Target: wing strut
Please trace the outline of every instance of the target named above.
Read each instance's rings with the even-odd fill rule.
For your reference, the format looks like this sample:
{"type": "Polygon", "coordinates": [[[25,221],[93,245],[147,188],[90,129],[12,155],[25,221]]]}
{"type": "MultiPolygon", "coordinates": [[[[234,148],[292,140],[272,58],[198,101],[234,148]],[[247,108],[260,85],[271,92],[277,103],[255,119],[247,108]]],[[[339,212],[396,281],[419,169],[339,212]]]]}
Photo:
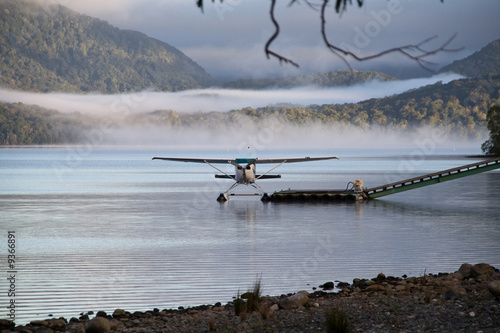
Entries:
{"type": "Polygon", "coordinates": [[[287,162],[287,160],[284,160],[284,161],[274,167],[263,174],[256,178],[256,180],[261,178],[262,177],[266,175],[283,164],[287,162]]]}
{"type": "Polygon", "coordinates": [[[205,160],[204,162],[215,169],[222,173],[231,179],[234,179],[232,180],[236,181],[236,178],[223,171],[216,167],[212,164],[205,160]]]}

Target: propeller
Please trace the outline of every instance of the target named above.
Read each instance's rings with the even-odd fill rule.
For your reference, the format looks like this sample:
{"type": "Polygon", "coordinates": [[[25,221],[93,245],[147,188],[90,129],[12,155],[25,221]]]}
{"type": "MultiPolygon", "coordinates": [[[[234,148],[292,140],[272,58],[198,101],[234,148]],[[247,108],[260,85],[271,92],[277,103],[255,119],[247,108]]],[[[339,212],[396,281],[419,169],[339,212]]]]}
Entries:
{"type": "Polygon", "coordinates": [[[242,169],[242,166],[237,163],[234,161],[229,161],[229,163],[233,165],[239,169],[239,170],[242,169]]]}
{"type": "Polygon", "coordinates": [[[255,161],[258,159],[256,158],[254,159],[248,163],[247,164],[245,167],[245,169],[249,170],[252,168],[249,166],[254,165],[255,165],[255,161]]]}

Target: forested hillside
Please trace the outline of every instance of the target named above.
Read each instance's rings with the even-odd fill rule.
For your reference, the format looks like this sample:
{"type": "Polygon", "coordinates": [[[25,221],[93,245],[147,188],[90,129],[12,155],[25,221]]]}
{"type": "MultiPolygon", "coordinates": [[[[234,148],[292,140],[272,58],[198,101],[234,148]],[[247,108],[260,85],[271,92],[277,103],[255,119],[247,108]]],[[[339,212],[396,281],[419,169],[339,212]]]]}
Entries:
{"type": "Polygon", "coordinates": [[[161,91],[175,91],[193,88],[207,87],[216,84],[215,80],[201,67],[174,47],[135,31],[120,30],[103,21],[79,14],[59,5],[41,6],[32,0],[0,0],[0,86],[19,90],[43,92],[53,91],[114,93],[143,90],[149,88],[161,91]]]}
{"type": "Polygon", "coordinates": [[[497,39],[486,46],[479,51],[476,52],[467,58],[455,61],[451,64],[442,68],[440,72],[452,72],[464,75],[470,77],[479,77],[489,73],[500,74],[500,39],[497,39]]]}
{"type": "Polygon", "coordinates": [[[323,72],[278,78],[252,79],[243,79],[230,82],[224,84],[224,88],[237,89],[251,89],[288,88],[307,86],[332,87],[337,86],[348,86],[376,79],[380,81],[389,81],[396,80],[395,78],[380,72],[368,71],[344,70],[329,72],[323,72]]]}
{"type": "Polygon", "coordinates": [[[42,144],[73,143],[79,142],[82,131],[89,129],[96,125],[96,121],[78,113],[64,114],[54,110],[49,110],[32,105],[25,105],[21,103],[6,104],[0,102],[0,145],[19,145],[42,144]]]}
{"type": "MultiPolygon", "coordinates": [[[[245,124],[260,124],[270,119],[279,119],[281,124],[302,125],[315,124],[349,126],[365,129],[373,128],[384,129],[389,132],[410,132],[423,126],[442,127],[455,133],[463,138],[476,138],[486,130],[486,114],[493,105],[500,105],[500,75],[480,78],[455,80],[447,84],[438,83],[410,91],[403,94],[384,98],[372,99],[354,104],[313,105],[308,107],[278,107],[246,108],[229,112],[194,113],[190,114],[181,113],[170,110],[157,110],[149,113],[132,115],[114,120],[113,126],[119,127],[124,126],[146,130],[153,127],[167,130],[177,127],[208,129],[222,134],[229,129],[236,129],[245,124]]],[[[73,143],[83,139],[85,131],[99,126],[100,119],[82,115],[78,113],[66,114],[17,103],[18,104],[0,104],[0,144],[26,144],[73,143]]]]}

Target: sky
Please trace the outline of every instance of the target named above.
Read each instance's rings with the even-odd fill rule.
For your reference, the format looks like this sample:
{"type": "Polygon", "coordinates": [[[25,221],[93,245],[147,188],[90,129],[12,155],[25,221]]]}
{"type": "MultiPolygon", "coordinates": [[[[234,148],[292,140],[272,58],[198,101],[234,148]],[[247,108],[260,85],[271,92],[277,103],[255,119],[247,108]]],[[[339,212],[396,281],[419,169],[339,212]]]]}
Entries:
{"type": "MultiPolygon", "coordinates": [[[[105,20],[119,28],[136,30],[176,47],[203,67],[209,74],[220,80],[232,80],[242,78],[276,77],[349,68],[344,61],[327,50],[321,37],[319,11],[308,6],[305,0],[298,1],[290,6],[290,1],[279,0],[275,10],[275,15],[281,27],[280,36],[272,43],[272,50],[300,64],[298,69],[272,58],[267,60],[263,47],[275,30],[269,16],[270,0],[224,0],[222,4],[218,1],[206,0],[203,13],[196,5],[196,0],[37,0],[41,2],[56,2],[84,14],[105,20]]],[[[331,42],[363,56],[369,55],[391,48],[411,44],[417,44],[430,37],[437,37],[424,47],[431,49],[440,46],[457,33],[449,47],[463,50],[450,53],[440,53],[429,58],[431,69],[437,70],[455,60],[463,58],[479,50],[491,41],[500,38],[500,1],[496,0],[380,0],[367,0],[363,6],[352,5],[340,16],[331,5],[327,10],[327,35],[331,42]]],[[[361,70],[381,70],[401,78],[430,75],[414,62],[401,54],[393,54],[370,61],[360,62],[347,58],[351,68],[361,70]]]]}

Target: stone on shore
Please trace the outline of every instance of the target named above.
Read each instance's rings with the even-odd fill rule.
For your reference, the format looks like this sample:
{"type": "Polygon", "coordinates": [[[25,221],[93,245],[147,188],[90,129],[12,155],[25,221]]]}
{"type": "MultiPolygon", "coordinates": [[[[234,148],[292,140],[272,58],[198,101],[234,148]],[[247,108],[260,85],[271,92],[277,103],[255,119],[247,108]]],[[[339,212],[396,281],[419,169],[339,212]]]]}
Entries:
{"type": "Polygon", "coordinates": [[[9,329],[14,328],[15,327],[15,323],[12,321],[4,319],[0,319],[0,330],[9,329]]]}
{"type": "Polygon", "coordinates": [[[332,290],[334,287],[334,283],[330,281],[331,282],[327,282],[319,286],[321,288],[324,290],[332,290]]]}
{"type": "Polygon", "coordinates": [[[111,329],[111,325],[109,320],[103,317],[95,317],[87,323],[86,328],[86,333],[102,333],[109,332],[111,329]]]}
{"type": "Polygon", "coordinates": [[[487,287],[491,294],[497,297],[500,297],[500,280],[496,280],[490,282],[487,287]]]}
{"type": "Polygon", "coordinates": [[[115,318],[119,318],[127,316],[126,315],[126,311],[122,309],[117,309],[113,312],[112,316],[115,318]]]}
{"type": "Polygon", "coordinates": [[[465,264],[462,264],[457,272],[461,274],[463,277],[463,278],[467,279],[471,277],[472,275],[472,265],[467,263],[463,263],[465,264]]]}
{"type": "Polygon", "coordinates": [[[279,307],[286,310],[298,308],[298,307],[303,306],[309,301],[309,293],[306,291],[300,291],[290,296],[283,299],[279,302],[279,307]]]}
{"type": "Polygon", "coordinates": [[[478,277],[484,275],[488,276],[492,275],[494,271],[494,267],[488,264],[484,263],[480,263],[472,266],[471,273],[472,273],[472,277],[478,277]]]}

